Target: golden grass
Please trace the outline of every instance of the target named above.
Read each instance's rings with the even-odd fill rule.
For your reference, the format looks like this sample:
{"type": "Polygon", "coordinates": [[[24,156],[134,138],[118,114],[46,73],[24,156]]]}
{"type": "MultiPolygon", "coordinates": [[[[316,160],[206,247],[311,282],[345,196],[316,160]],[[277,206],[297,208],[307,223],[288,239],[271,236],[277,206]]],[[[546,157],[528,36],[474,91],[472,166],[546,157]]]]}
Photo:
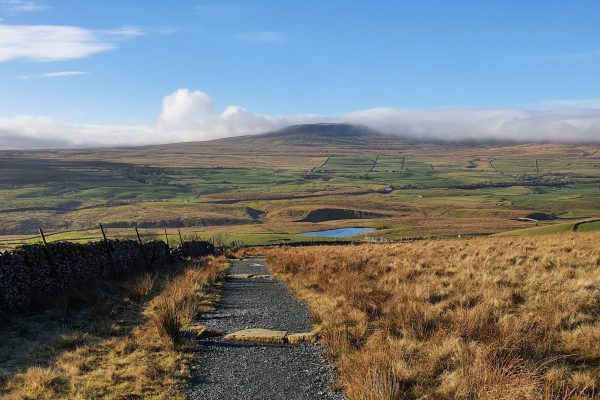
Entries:
{"type": "Polygon", "coordinates": [[[45,312],[11,320],[0,331],[0,397],[10,399],[184,399],[182,389],[190,376],[191,344],[181,333],[197,314],[207,309],[215,295],[211,286],[227,267],[225,258],[207,257],[170,270],[156,271],[153,275],[147,274],[119,282],[104,283],[71,296],[60,305],[45,312]],[[175,341],[172,335],[161,330],[160,323],[165,307],[169,307],[177,321],[177,336],[175,341]]]}
{"type": "Polygon", "coordinates": [[[600,399],[600,245],[600,234],[565,234],[559,236],[426,241],[387,245],[370,245],[267,249],[267,264],[289,283],[302,298],[308,301],[320,328],[327,355],[334,360],[339,374],[339,385],[351,399],[600,399]]]}

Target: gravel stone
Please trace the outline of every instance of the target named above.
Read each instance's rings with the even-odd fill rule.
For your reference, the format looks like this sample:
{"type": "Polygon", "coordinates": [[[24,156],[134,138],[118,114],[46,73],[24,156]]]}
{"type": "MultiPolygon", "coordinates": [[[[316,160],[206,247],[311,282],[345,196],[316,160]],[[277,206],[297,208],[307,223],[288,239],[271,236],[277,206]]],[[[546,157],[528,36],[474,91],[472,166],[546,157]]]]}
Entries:
{"type": "MultiPolygon", "coordinates": [[[[331,386],[335,380],[334,371],[321,355],[322,347],[318,344],[268,344],[225,341],[221,338],[212,338],[199,341],[196,357],[198,363],[196,373],[187,392],[190,399],[232,400],[237,399],[278,399],[295,400],[328,399],[343,400],[345,396],[332,390],[331,386]]],[[[215,312],[207,314],[198,322],[213,330],[227,333],[250,328],[261,328],[294,332],[310,331],[313,322],[307,305],[293,297],[284,283],[272,278],[238,279],[226,278],[220,304],[215,312]]],[[[236,274],[270,275],[262,257],[254,257],[243,260],[233,260],[229,273],[236,274]]]]}

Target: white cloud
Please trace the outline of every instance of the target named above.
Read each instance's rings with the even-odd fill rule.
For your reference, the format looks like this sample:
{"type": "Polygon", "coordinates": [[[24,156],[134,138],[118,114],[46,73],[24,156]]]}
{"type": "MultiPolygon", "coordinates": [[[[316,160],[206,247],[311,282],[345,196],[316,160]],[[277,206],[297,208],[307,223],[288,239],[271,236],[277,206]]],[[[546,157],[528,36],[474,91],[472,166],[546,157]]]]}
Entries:
{"type": "Polygon", "coordinates": [[[37,12],[45,10],[49,8],[48,6],[36,1],[24,0],[0,0],[0,10],[4,11],[12,15],[25,12],[37,12]]]}
{"type": "Polygon", "coordinates": [[[189,141],[206,140],[226,137],[261,133],[270,130],[293,124],[321,121],[325,118],[315,115],[300,115],[278,116],[263,115],[251,112],[241,107],[233,105],[227,106],[222,113],[216,113],[213,101],[208,94],[200,91],[190,91],[186,89],[180,89],[163,99],[163,107],[157,125],[153,128],[155,131],[154,138],[162,137],[170,141],[189,141]]]}
{"type": "Polygon", "coordinates": [[[272,31],[263,31],[259,32],[251,32],[241,33],[237,35],[237,38],[244,42],[255,43],[270,43],[275,44],[280,43],[284,43],[287,41],[287,37],[284,33],[280,32],[272,31]]]}
{"type": "Polygon", "coordinates": [[[12,60],[45,61],[57,61],[83,58],[101,52],[117,48],[117,41],[133,38],[144,34],[141,30],[135,28],[127,27],[110,30],[96,31],[74,26],[36,25],[0,25],[0,63],[12,60]]]}
{"type": "Polygon", "coordinates": [[[180,89],[167,96],[163,100],[163,106],[160,118],[160,122],[166,125],[173,124],[180,124],[198,118],[202,119],[209,115],[214,113],[214,103],[210,97],[205,93],[201,91],[194,91],[192,92],[187,89],[180,89]]]}
{"type": "Polygon", "coordinates": [[[87,72],[79,71],[60,71],[56,72],[51,72],[33,75],[21,75],[16,78],[24,80],[40,78],[42,79],[55,78],[63,77],[78,76],[87,74],[87,72]]]}
{"type": "Polygon", "coordinates": [[[506,140],[521,142],[534,141],[540,142],[547,141],[575,142],[584,141],[600,142],[600,108],[577,108],[538,110],[531,111],[514,109],[459,109],[413,110],[389,108],[380,108],[358,111],[335,117],[327,117],[316,115],[286,115],[280,116],[257,114],[238,106],[227,106],[222,113],[216,112],[213,100],[205,92],[180,89],[163,98],[163,107],[156,123],[144,125],[114,125],[62,124],[50,117],[20,116],[0,119],[0,149],[29,148],[107,146],[125,146],[206,140],[226,137],[261,133],[294,124],[325,122],[347,122],[366,125],[382,132],[418,140],[473,141],[506,140]]]}
{"type": "Polygon", "coordinates": [[[385,133],[398,135],[409,138],[424,140],[465,141],[486,141],[491,140],[524,142],[529,141],[539,142],[550,141],[572,142],[587,141],[600,141],[600,109],[556,109],[531,111],[512,109],[454,109],[432,110],[407,110],[388,108],[377,108],[350,113],[340,118],[346,122],[363,124],[385,133]]]}
{"type": "Polygon", "coordinates": [[[0,117],[0,149],[7,149],[57,147],[69,147],[72,143],[72,139],[78,135],[75,128],[65,125],[60,125],[53,119],[48,117],[30,116],[25,115],[10,118],[0,117]]]}
{"type": "Polygon", "coordinates": [[[213,100],[205,92],[180,89],[164,97],[162,110],[155,124],[141,125],[120,125],[62,124],[50,117],[20,116],[9,118],[0,118],[0,149],[78,147],[109,146],[125,146],[207,140],[226,137],[260,133],[270,130],[294,124],[319,122],[328,118],[315,115],[299,115],[275,116],[256,114],[238,106],[229,106],[221,113],[216,113],[213,100]]]}
{"type": "Polygon", "coordinates": [[[132,27],[119,27],[121,28],[111,29],[107,30],[97,31],[97,34],[102,35],[109,37],[113,37],[117,39],[126,39],[133,38],[144,35],[146,32],[140,28],[132,27]]]}

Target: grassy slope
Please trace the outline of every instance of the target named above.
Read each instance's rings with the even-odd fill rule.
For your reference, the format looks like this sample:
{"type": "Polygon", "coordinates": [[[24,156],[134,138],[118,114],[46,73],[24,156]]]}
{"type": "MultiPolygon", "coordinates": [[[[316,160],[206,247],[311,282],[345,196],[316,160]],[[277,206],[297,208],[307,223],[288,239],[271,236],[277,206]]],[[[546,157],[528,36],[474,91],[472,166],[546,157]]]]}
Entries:
{"type": "Polygon", "coordinates": [[[341,386],[351,399],[407,399],[424,398],[447,399],[597,399],[600,395],[600,352],[597,344],[600,339],[600,265],[599,234],[564,234],[559,236],[426,241],[403,244],[274,249],[266,253],[269,266],[289,283],[300,297],[308,301],[319,324],[327,354],[336,361],[341,386]]]}
{"type": "Polygon", "coordinates": [[[600,221],[593,221],[595,222],[590,222],[581,224],[578,228],[578,232],[591,232],[600,231],[600,221]]]}
{"type": "Polygon", "coordinates": [[[133,398],[156,399],[185,399],[181,392],[190,375],[191,343],[181,338],[178,331],[185,328],[197,312],[206,310],[215,294],[211,292],[209,285],[221,274],[225,266],[225,260],[209,258],[203,261],[195,261],[171,270],[164,270],[115,282],[102,282],[58,300],[48,310],[4,320],[0,332],[0,393],[6,399],[88,399],[92,398],[115,399],[133,398]]]}

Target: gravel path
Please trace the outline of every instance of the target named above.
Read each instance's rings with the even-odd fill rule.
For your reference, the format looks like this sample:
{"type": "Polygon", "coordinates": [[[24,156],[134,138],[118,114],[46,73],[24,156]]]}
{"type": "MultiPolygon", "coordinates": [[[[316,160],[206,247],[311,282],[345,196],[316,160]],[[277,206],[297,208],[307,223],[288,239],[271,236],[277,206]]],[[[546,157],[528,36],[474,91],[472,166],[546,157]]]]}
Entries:
{"type": "MultiPolygon", "coordinates": [[[[330,387],[334,380],[333,370],[321,356],[321,346],[313,344],[286,345],[270,345],[225,341],[219,338],[202,340],[197,351],[197,371],[188,393],[190,399],[232,400],[237,399],[284,399],[288,400],[329,399],[344,399],[341,394],[333,392],[330,387]]],[[[248,328],[264,328],[296,332],[311,331],[312,320],[308,307],[293,297],[284,283],[272,278],[232,279],[226,278],[220,304],[215,312],[206,315],[199,323],[218,331],[227,333],[248,328]]],[[[257,257],[233,261],[228,274],[248,274],[263,275],[270,274],[262,258],[257,257]]]]}

